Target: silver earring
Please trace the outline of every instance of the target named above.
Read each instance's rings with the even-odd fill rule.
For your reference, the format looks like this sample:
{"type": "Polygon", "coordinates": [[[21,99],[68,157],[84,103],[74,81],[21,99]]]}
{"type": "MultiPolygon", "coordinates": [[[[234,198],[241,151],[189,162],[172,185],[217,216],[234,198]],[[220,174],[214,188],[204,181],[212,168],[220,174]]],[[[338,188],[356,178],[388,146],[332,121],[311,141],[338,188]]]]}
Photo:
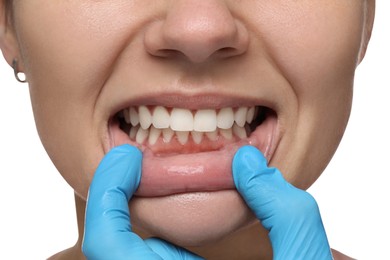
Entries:
{"type": "Polygon", "coordinates": [[[24,75],[24,79],[21,79],[19,75],[20,74],[26,75],[25,74],[19,71],[18,70],[18,61],[15,57],[15,59],[13,59],[12,66],[14,71],[14,75],[17,81],[21,83],[26,83],[27,81],[25,77],[24,75]]]}

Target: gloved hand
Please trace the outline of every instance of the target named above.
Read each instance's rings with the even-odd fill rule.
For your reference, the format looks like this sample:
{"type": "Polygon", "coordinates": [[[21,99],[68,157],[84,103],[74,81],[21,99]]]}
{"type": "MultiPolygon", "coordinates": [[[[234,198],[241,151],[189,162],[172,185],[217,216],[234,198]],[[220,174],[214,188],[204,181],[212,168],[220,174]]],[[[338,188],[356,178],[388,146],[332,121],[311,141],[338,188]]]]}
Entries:
{"type": "Polygon", "coordinates": [[[141,177],[142,153],[136,148],[129,145],[123,145],[113,149],[104,157],[95,173],[89,192],[87,202],[84,238],[82,249],[88,260],[113,260],[136,259],[148,260],[153,259],[170,259],[174,260],[178,259],[195,260],[202,258],[160,239],[155,238],[144,240],[132,231],[128,206],[128,202],[139,185],[141,177]]]}
{"type": "Polygon", "coordinates": [[[307,192],[294,187],[285,180],[279,170],[268,167],[266,159],[259,150],[251,146],[244,146],[238,150],[233,161],[233,178],[237,189],[247,204],[268,231],[273,250],[273,259],[280,260],[297,259],[320,260],[324,260],[333,259],[321,218],[318,206],[313,197],[307,192]]]}
{"type": "MultiPolygon", "coordinates": [[[[139,184],[141,176],[141,167],[142,155],[138,149],[129,145],[124,145],[113,149],[107,154],[100,164],[96,172],[90,188],[87,204],[83,251],[88,259],[110,259],[114,260],[131,259],[185,259],[189,260],[202,258],[160,239],[155,238],[144,240],[132,232],[128,207],[128,201],[132,196],[139,184]]],[[[238,190],[257,217],[268,230],[274,253],[274,259],[332,259],[331,253],[316,202],[309,194],[288,184],[277,169],[267,167],[266,160],[257,149],[248,146],[240,149],[235,156],[233,163],[233,173],[234,181],[238,190]]]]}

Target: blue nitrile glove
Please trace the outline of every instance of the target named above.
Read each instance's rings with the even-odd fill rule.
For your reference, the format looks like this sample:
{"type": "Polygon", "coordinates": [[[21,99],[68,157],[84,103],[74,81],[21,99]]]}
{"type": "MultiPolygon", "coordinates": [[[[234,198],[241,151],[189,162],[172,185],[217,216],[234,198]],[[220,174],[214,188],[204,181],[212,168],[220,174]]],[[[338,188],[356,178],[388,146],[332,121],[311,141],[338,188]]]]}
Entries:
{"type": "Polygon", "coordinates": [[[128,202],[139,185],[141,177],[142,153],[136,148],[129,145],[123,145],[113,149],[104,157],[95,173],[89,192],[87,202],[84,238],[82,249],[87,259],[94,260],[113,260],[136,259],[148,260],[151,259],[175,259],[197,260],[202,258],[160,239],[155,238],[144,240],[132,231],[128,206],[128,202]]]}
{"type": "Polygon", "coordinates": [[[278,169],[268,167],[266,159],[259,150],[251,146],[244,146],[238,150],[233,161],[233,178],[237,189],[247,204],[268,231],[273,250],[273,259],[280,260],[297,260],[301,259],[308,260],[324,260],[333,259],[332,255],[316,201],[310,194],[293,186],[286,181],[278,169]]]}

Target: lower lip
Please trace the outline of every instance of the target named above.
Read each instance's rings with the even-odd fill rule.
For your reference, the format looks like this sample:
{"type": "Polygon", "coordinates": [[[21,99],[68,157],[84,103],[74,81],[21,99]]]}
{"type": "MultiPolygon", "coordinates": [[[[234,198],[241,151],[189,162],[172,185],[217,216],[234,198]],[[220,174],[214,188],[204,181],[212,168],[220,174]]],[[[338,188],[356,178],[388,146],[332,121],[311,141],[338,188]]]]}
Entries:
{"type": "Polygon", "coordinates": [[[124,144],[128,144],[136,146],[143,151],[142,176],[140,186],[134,195],[142,197],[152,197],[165,196],[182,193],[226,190],[234,189],[234,185],[232,175],[231,164],[235,153],[242,145],[253,145],[263,152],[269,161],[270,160],[276,146],[277,127],[277,120],[275,116],[268,116],[264,122],[247,138],[234,143],[231,143],[216,151],[203,152],[199,153],[180,154],[165,156],[156,156],[147,146],[139,144],[130,140],[129,136],[121,130],[117,124],[111,123],[110,130],[111,148],[124,144]]]}

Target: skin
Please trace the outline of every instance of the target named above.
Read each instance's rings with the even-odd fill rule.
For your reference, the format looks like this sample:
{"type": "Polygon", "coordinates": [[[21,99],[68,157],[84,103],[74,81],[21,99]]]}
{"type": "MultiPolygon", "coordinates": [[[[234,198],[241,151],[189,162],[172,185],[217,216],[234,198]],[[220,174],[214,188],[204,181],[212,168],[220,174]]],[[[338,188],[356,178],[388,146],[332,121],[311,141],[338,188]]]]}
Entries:
{"type": "MultiPolygon", "coordinates": [[[[6,10],[3,0],[0,3],[0,46],[7,62],[11,65],[14,58],[20,60],[18,69],[27,75],[37,128],[43,144],[54,164],[75,192],[80,237],[75,246],[56,255],[52,259],[83,259],[80,248],[83,231],[85,201],[92,176],[99,162],[109,148],[107,123],[115,110],[132,98],[154,93],[174,93],[185,96],[223,93],[231,97],[253,97],[264,100],[278,115],[279,142],[269,164],[281,170],[287,180],[299,188],[306,189],[317,179],[332,157],[343,135],[350,113],[355,69],[363,58],[369,39],[373,21],[375,0],[367,0],[273,1],[228,0],[224,1],[171,0],[157,1],[86,1],[82,0],[58,1],[37,0],[33,1],[14,1],[12,10],[6,10]]],[[[132,222],[143,236],[158,235],[208,258],[231,259],[270,259],[272,253],[266,233],[254,219],[237,194],[223,198],[206,194],[202,197],[180,197],[157,201],[142,199],[131,203],[132,222]],[[218,207],[223,210],[216,212],[210,209],[218,207]],[[177,212],[176,217],[168,212],[177,212]]],[[[343,259],[343,255],[335,252],[335,259],[343,259]]]]}

